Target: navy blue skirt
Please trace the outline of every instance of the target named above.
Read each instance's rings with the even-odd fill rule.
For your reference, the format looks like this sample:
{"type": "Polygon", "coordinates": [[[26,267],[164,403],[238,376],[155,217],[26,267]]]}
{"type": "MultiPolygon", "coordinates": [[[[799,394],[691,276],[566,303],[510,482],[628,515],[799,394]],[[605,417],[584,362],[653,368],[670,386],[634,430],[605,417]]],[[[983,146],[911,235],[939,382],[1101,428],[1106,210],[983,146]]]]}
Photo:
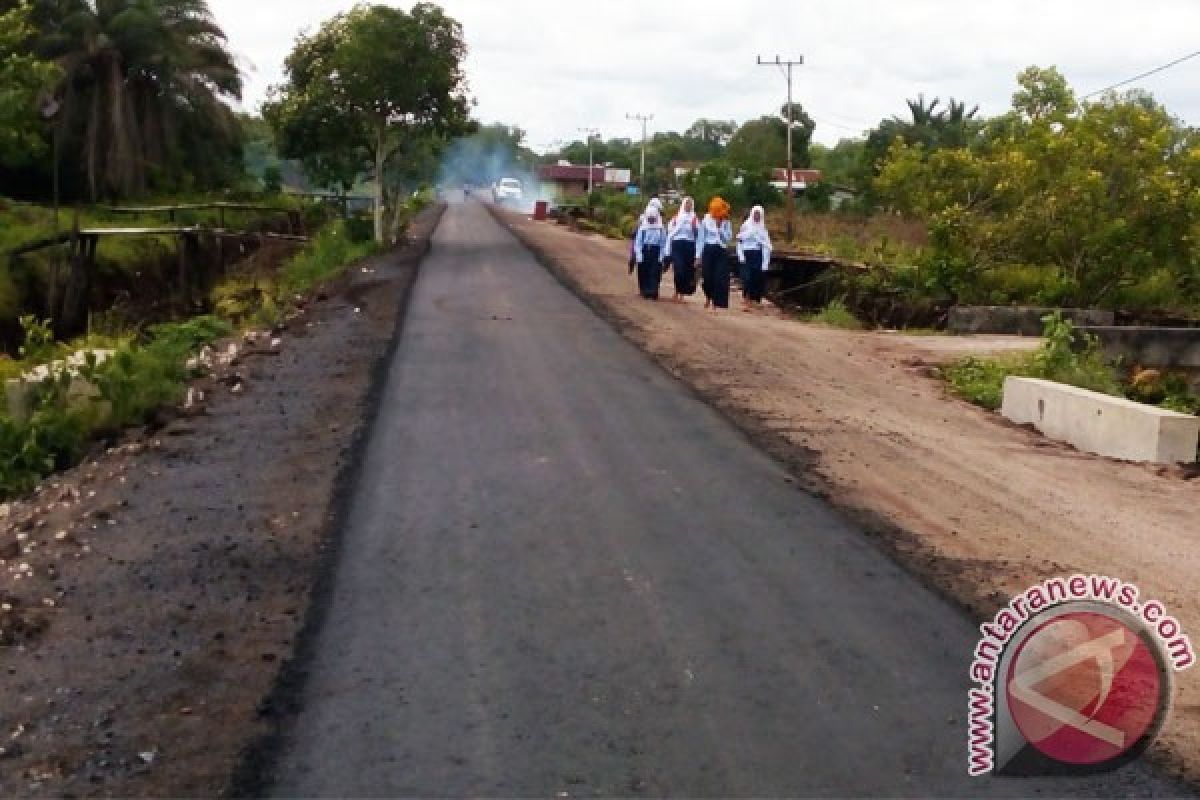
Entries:
{"type": "Polygon", "coordinates": [[[696,290],[695,252],[696,248],[695,242],[686,240],[675,240],[671,246],[671,258],[676,294],[692,296],[696,290]]]}
{"type": "Polygon", "coordinates": [[[662,277],[661,253],[659,246],[644,246],[643,251],[643,260],[637,266],[639,289],[642,296],[649,299],[657,299],[659,295],[659,288],[662,277]]]}
{"type": "Polygon", "coordinates": [[[754,302],[759,302],[765,297],[766,283],[766,274],[763,269],[763,254],[761,250],[748,250],[744,253],[745,261],[741,266],[741,275],[743,286],[743,292],[746,298],[754,302]]]}
{"type": "Polygon", "coordinates": [[[702,266],[702,288],[707,298],[718,308],[728,308],[730,287],[730,272],[728,260],[728,251],[720,245],[709,244],[704,247],[701,260],[702,266]]]}

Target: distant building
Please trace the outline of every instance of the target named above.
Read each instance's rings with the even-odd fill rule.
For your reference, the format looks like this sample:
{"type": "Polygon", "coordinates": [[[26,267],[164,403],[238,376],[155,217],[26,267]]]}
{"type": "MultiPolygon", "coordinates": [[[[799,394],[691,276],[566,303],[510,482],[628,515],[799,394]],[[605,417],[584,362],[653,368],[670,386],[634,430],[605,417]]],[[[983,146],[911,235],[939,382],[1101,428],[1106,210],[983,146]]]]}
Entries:
{"type": "MultiPolygon", "coordinates": [[[[538,168],[538,178],[544,190],[560,199],[567,197],[586,194],[589,184],[589,167],[585,165],[560,164],[544,165],[538,168]]],[[[631,182],[631,170],[601,166],[595,166],[590,169],[592,187],[624,191],[631,182]]]]}
{"type": "MultiPolygon", "coordinates": [[[[808,169],[792,169],[792,187],[794,193],[802,193],[807,189],[820,183],[822,179],[822,174],[820,170],[808,169]]],[[[771,185],[778,190],[786,192],[788,183],[788,170],[784,168],[773,169],[771,185]]]]}

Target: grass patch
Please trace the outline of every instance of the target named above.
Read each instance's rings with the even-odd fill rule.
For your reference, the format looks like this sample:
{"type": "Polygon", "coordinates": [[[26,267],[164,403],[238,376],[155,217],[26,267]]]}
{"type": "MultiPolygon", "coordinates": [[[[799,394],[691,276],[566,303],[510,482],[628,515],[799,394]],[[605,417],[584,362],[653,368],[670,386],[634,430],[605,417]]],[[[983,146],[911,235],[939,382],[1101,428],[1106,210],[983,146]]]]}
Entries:
{"type": "MultiPolygon", "coordinates": [[[[93,355],[75,374],[64,370],[33,388],[29,401],[31,412],[27,420],[0,414],[0,496],[7,497],[27,491],[49,473],[75,465],[94,439],[149,420],[158,409],[179,403],[189,377],[185,360],[194,351],[233,331],[229,324],[217,318],[204,315],[184,322],[153,326],[146,333],[118,344],[112,357],[100,363],[93,355]]],[[[26,362],[7,359],[0,370],[5,378],[14,378],[50,357],[57,357],[80,348],[81,342],[69,347],[45,341],[40,332],[46,323],[27,320],[27,352],[35,357],[26,362]]]]}
{"type": "Polygon", "coordinates": [[[336,276],[349,264],[378,252],[380,247],[373,241],[360,241],[350,235],[346,221],[340,220],[323,229],[308,245],[285,264],[279,273],[278,284],[280,290],[287,293],[302,293],[336,276]]]}
{"type": "Polygon", "coordinates": [[[834,299],[822,310],[807,317],[807,321],[845,330],[862,330],[864,325],[848,308],[844,298],[839,297],[834,299]]]}
{"type": "Polygon", "coordinates": [[[1009,376],[1039,378],[1138,401],[1189,414],[1200,414],[1200,399],[1191,391],[1186,379],[1177,375],[1162,375],[1153,370],[1142,371],[1127,384],[1123,382],[1117,370],[1105,360],[1094,337],[1085,338],[1082,349],[1072,346],[1078,335],[1071,324],[1057,313],[1046,318],[1046,342],[1034,353],[997,359],[965,358],[944,369],[943,375],[958,395],[975,404],[994,410],[1002,405],[1004,380],[1009,376]]]}
{"type": "Polygon", "coordinates": [[[1025,359],[1014,357],[1003,359],[989,359],[974,357],[968,357],[958,361],[942,370],[943,377],[949,382],[956,394],[970,402],[991,410],[999,409],[1003,401],[1003,384],[1008,375],[1024,375],[1026,371],[1024,364],[1025,359]]]}

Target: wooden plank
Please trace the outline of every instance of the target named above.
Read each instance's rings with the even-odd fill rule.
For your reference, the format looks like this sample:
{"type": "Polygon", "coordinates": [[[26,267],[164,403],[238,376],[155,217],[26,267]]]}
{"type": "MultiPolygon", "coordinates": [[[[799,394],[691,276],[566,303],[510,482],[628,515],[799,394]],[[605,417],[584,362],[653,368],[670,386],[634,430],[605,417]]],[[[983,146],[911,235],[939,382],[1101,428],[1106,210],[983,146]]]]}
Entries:
{"type": "MultiPolygon", "coordinates": [[[[302,243],[310,241],[310,237],[294,234],[229,230],[221,228],[208,228],[200,226],[177,226],[171,227],[118,228],[89,228],[78,231],[78,236],[88,238],[124,236],[174,236],[206,234],[221,238],[263,238],[302,243]]],[[[52,237],[48,237],[30,242],[8,251],[4,255],[16,257],[51,247],[71,243],[73,236],[71,232],[65,232],[52,237]]]]}
{"type": "Polygon", "coordinates": [[[275,213],[287,213],[292,210],[285,207],[260,204],[219,201],[217,202],[155,206],[134,206],[102,207],[103,211],[116,214],[151,214],[172,213],[182,211],[222,210],[257,211],[275,213]]]}
{"type": "Polygon", "coordinates": [[[13,257],[23,255],[43,249],[68,243],[71,241],[71,235],[68,231],[51,237],[47,237],[30,242],[8,251],[6,255],[13,257]]]}
{"type": "Polygon", "coordinates": [[[96,228],[82,229],[79,234],[89,236],[154,236],[179,235],[199,232],[204,229],[194,226],[180,227],[113,228],[96,228]]]}
{"type": "Polygon", "coordinates": [[[294,234],[267,232],[234,231],[222,229],[214,229],[200,228],[197,232],[211,235],[221,238],[234,238],[238,239],[249,238],[265,238],[286,241],[301,242],[301,243],[310,241],[310,237],[294,234]]]}

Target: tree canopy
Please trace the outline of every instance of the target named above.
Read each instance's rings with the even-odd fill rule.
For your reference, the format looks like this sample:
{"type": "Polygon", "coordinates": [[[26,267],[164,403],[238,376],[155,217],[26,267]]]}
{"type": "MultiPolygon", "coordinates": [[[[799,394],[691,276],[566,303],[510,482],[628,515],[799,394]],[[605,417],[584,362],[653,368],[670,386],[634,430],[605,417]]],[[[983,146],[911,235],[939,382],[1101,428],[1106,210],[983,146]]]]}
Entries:
{"type": "Polygon", "coordinates": [[[971,283],[974,274],[1005,264],[1052,265],[1058,277],[1057,291],[1047,302],[1112,303],[1121,291],[1165,270],[1183,286],[1195,287],[1198,253],[1194,236],[1200,219],[1200,136],[1180,124],[1145,92],[1109,93],[1097,102],[1079,104],[1058,70],[1031,68],[1020,74],[1011,112],[983,125],[970,146],[931,148],[924,143],[894,139],[875,184],[881,199],[895,209],[930,220],[940,266],[949,290],[971,283]]]}
{"type": "Polygon", "coordinates": [[[29,46],[36,33],[31,23],[31,6],[27,3],[21,3],[6,11],[0,11],[0,163],[12,166],[25,166],[46,150],[40,117],[41,106],[46,94],[58,77],[58,71],[54,65],[36,57],[29,46]]]}
{"type": "Polygon", "coordinates": [[[445,137],[467,130],[469,105],[463,68],[466,49],[460,24],[431,3],[417,3],[410,12],[382,5],[360,5],[325,22],[315,34],[300,37],[285,63],[286,82],[273,88],[271,101],[264,107],[264,114],[276,132],[283,156],[301,159],[312,177],[321,184],[347,187],[372,164],[377,178],[376,237],[383,240],[383,215],[389,160],[414,148],[413,137],[445,137]]]}
{"type": "Polygon", "coordinates": [[[239,174],[239,130],[225,101],[240,98],[242,77],[205,0],[37,0],[32,7],[35,53],[59,65],[62,76],[57,91],[63,107],[56,122],[62,132],[65,152],[82,152],[85,185],[91,198],[133,196],[153,188],[178,188],[198,184],[229,183],[239,174]]]}
{"type": "MultiPolygon", "coordinates": [[[[772,169],[786,166],[788,160],[786,115],[788,110],[785,104],[778,116],[764,116],[746,123],[739,128],[729,141],[726,156],[737,167],[750,170],[772,169]]],[[[792,159],[794,167],[806,167],[809,163],[809,146],[816,124],[799,104],[793,103],[792,159]]]]}

